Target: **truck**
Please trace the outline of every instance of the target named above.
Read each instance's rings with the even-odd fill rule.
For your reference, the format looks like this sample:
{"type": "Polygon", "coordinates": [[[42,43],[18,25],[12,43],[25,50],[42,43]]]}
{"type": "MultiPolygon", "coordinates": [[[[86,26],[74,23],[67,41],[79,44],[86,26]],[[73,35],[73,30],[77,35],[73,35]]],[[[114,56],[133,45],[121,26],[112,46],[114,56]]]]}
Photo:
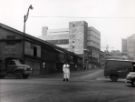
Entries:
{"type": "Polygon", "coordinates": [[[105,62],[104,75],[106,78],[110,78],[111,80],[111,81],[115,82],[119,79],[122,78],[126,78],[127,74],[133,70],[133,66],[135,65],[135,61],[131,60],[127,60],[115,59],[106,59],[105,62]]]}
{"type": "Polygon", "coordinates": [[[22,62],[18,59],[9,59],[11,60],[7,60],[4,64],[1,59],[0,62],[0,78],[3,78],[9,75],[10,73],[10,75],[14,75],[18,78],[20,78],[27,79],[32,73],[32,68],[28,65],[21,63],[22,62]]]}

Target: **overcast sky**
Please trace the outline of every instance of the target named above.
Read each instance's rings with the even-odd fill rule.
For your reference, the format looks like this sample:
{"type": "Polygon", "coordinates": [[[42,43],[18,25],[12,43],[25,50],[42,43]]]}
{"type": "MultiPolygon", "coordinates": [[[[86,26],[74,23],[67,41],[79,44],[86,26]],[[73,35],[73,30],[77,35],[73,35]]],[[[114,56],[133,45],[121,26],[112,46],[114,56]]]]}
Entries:
{"type": "Polygon", "coordinates": [[[32,4],[34,8],[33,10],[30,10],[30,14],[28,19],[26,28],[26,32],[34,36],[41,36],[41,30],[42,26],[48,26],[49,29],[62,28],[68,28],[68,23],[71,21],[79,21],[83,20],[87,22],[89,26],[93,26],[101,32],[101,46],[103,50],[108,44],[110,51],[111,49],[116,50],[121,50],[121,39],[129,36],[135,33],[135,0],[0,0],[0,23],[2,23],[17,29],[21,31],[23,31],[23,19],[24,13],[25,15],[30,4],[32,4]]]}

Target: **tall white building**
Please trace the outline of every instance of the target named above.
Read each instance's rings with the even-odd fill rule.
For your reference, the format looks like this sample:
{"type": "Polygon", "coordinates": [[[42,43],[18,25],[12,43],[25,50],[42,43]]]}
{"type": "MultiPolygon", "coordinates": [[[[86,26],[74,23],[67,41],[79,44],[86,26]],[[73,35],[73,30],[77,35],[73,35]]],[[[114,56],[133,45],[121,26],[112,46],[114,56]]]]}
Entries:
{"type": "Polygon", "coordinates": [[[88,26],[87,22],[83,21],[77,21],[73,22],[70,22],[69,25],[69,36],[70,34],[69,39],[69,47],[70,51],[74,52],[78,54],[83,54],[84,53],[84,49],[87,49],[87,32],[88,26]]]}
{"type": "Polygon", "coordinates": [[[127,55],[127,39],[122,39],[122,53],[123,55],[127,55]]]}
{"type": "Polygon", "coordinates": [[[135,60],[135,34],[134,34],[130,36],[126,39],[122,39],[122,53],[126,54],[128,57],[135,60]]]}
{"type": "Polygon", "coordinates": [[[93,27],[89,27],[88,30],[87,35],[88,33],[87,38],[87,46],[96,47],[94,48],[100,49],[100,32],[96,29],[93,27]]]}
{"type": "Polygon", "coordinates": [[[135,59],[135,34],[131,35],[131,36],[127,38],[127,52],[129,57],[135,59]]]}
{"type": "Polygon", "coordinates": [[[74,52],[78,54],[83,54],[84,50],[85,49],[89,49],[89,47],[92,47],[97,49],[100,50],[100,32],[96,29],[93,27],[88,27],[88,26],[87,22],[83,21],[75,21],[73,22],[69,22],[69,28],[59,29],[48,29],[47,27],[43,27],[42,30],[42,36],[40,38],[56,45],[66,49],[72,52],[74,52]]]}
{"type": "Polygon", "coordinates": [[[42,30],[42,36],[40,38],[49,42],[63,48],[68,50],[69,52],[69,29],[68,28],[60,29],[54,29],[48,30],[48,28],[47,27],[43,27],[42,30]]]}

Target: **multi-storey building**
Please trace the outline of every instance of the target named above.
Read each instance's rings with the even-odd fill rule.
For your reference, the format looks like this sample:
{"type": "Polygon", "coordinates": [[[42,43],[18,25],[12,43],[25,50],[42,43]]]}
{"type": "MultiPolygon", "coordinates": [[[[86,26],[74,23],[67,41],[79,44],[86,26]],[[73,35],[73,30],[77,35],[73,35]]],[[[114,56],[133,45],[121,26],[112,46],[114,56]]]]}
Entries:
{"type": "Polygon", "coordinates": [[[84,21],[72,21],[74,22],[69,22],[69,28],[63,29],[58,29],[48,30],[48,28],[47,27],[43,27],[42,31],[42,35],[41,37],[42,39],[61,47],[67,49],[69,51],[73,52],[82,56],[83,58],[84,56],[84,63],[89,62],[87,63],[91,62],[93,63],[88,65],[90,65],[89,68],[91,65],[95,65],[94,66],[99,64],[100,48],[100,32],[96,29],[93,27],[88,27],[88,23],[84,21]]]}
{"type": "Polygon", "coordinates": [[[131,35],[131,36],[127,38],[127,52],[129,57],[135,59],[135,45],[134,47],[135,43],[135,34],[131,35]]]}
{"type": "Polygon", "coordinates": [[[127,55],[127,39],[122,39],[122,53],[123,55],[127,55]]]}
{"type": "Polygon", "coordinates": [[[135,43],[135,34],[134,34],[130,36],[126,39],[122,40],[122,53],[126,53],[127,56],[131,59],[135,59],[135,45],[134,47],[135,43]]]}
{"type": "Polygon", "coordinates": [[[94,48],[100,49],[100,32],[96,29],[93,27],[89,27],[88,30],[87,42],[88,42],[87,46],[96,47],[94,48]]]}
{"type": "Polygon", "coordinates": [[[41,39],[45,40],[60,47],[64,48],[68,50],[69,50],[69,29],[59,29],[53,30],[55,29],[51,30],[47,30],[49,29],[47,27],[43,27],[42,30],[42,35],[41,39]]]}

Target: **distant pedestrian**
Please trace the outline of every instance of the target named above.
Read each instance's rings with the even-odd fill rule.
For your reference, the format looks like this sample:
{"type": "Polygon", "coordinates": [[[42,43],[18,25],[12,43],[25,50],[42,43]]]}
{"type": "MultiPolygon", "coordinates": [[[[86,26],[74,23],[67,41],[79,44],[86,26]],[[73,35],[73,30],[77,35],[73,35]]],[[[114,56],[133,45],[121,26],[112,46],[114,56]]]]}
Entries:
{"type": "Polygon", "coordinates": [[[70,66],[68,62],[67,62],[63,64],[63,81],[69,81],[70,75],[70,66]]]}

